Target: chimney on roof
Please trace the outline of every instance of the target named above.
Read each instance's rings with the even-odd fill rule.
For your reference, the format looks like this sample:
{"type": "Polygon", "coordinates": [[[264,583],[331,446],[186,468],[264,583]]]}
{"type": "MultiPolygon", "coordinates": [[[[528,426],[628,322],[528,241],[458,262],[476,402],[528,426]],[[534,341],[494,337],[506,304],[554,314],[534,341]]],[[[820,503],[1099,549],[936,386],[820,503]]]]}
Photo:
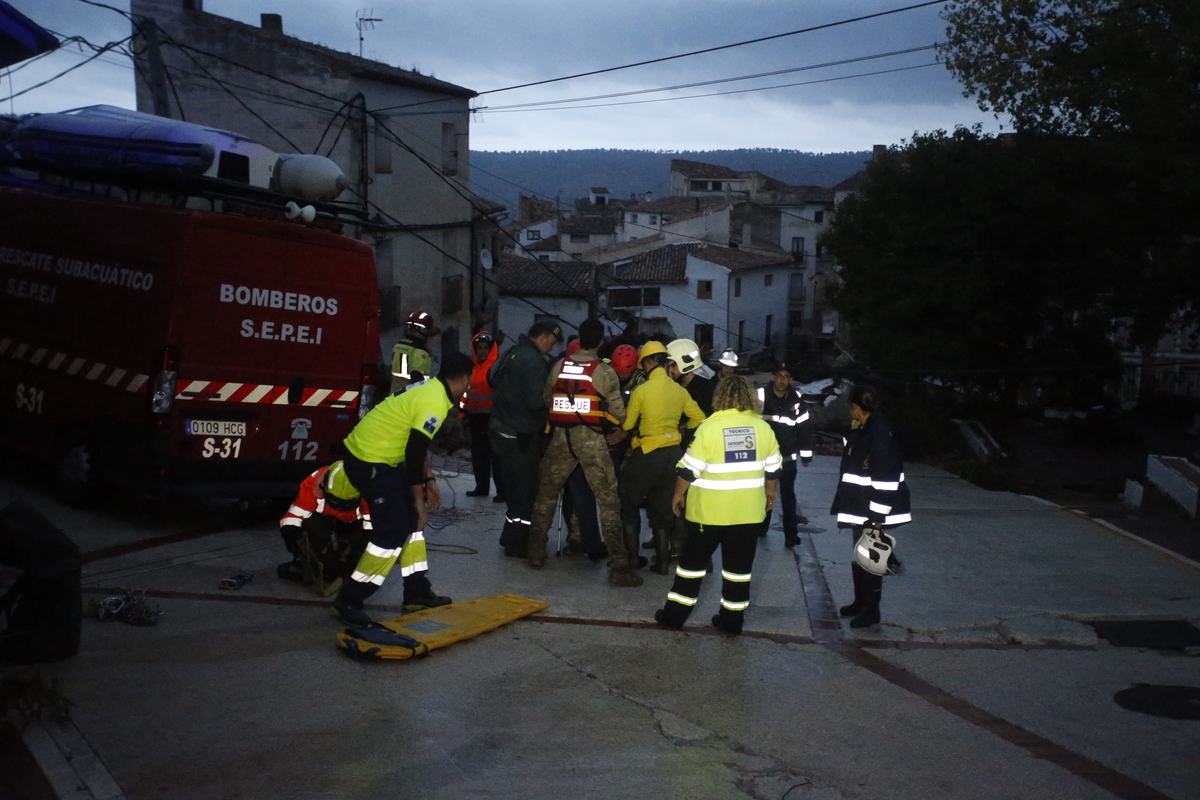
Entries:
{"type": "Polygon", "coordinates": [[[873,145],[872,160],[878,160],[886,154],[887,150],[887,145],[879,144],[873,145]]]}
{"type": "Polygon", "coordinates": [[[279,36],[283,36],[282,15],[273,13],[263,13],[260,16],[262,30],[270,35],[279,36]]]}

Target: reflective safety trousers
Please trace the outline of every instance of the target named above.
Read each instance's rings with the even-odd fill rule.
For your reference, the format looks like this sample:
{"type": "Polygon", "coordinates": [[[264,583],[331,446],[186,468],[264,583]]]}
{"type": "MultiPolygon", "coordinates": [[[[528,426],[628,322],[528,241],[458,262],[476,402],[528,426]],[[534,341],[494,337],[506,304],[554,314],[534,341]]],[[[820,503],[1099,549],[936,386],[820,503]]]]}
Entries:
{"type": "Polygon", "coordinates": [[[677,474],[690,482],[686,504],[686,520],[707,525],[736,525],[762,522],[765,517],[766,479],[776,480],[783,464],[776,439],[769,425],[756,413],[728,409],[716,412],[697,428],[694,440],[677,465],[677,474]]]}
{"type": "Polygon", "coordinates": [[[841,465],[840,481],[830,511],[841,525],[855,526],[873,524],[888,526],[902,525],[912,521],[909,490],[904,475],[901,456],[887,421],[875,411],[860,428],[851,431],[846,440],[841,465]]]}

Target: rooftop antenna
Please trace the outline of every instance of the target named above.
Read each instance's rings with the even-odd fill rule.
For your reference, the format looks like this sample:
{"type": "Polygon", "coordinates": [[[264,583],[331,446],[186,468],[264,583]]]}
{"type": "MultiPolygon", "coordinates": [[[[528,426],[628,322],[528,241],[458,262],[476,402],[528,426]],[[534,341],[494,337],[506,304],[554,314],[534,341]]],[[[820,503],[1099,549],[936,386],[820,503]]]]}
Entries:
{"type": "Polygon", "coordinates": [[[363,51],[364,31],[375,30],[375,23],[384,21],[382,19],[373,17],[374,11],[373,9],[359,9],[356,13],[356,26],[359,32],[360,52],[360,58],[363,57],[363,51]]]}

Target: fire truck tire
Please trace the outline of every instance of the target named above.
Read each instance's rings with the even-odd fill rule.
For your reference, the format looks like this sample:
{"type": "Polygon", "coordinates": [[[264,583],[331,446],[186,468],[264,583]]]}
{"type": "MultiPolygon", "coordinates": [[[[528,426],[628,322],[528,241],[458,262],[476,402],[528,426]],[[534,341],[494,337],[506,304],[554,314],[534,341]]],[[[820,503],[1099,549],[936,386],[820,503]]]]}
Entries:
{"type": "Polygon", "coordinates": [[[52,468],[52,488],[55,495],[60,501],[75,507],[86,506],[95,500],[97,495],[97,478],[95,464],[94,448],[84,433],[74,432],[64,436],[58,449],[52,468]]]}

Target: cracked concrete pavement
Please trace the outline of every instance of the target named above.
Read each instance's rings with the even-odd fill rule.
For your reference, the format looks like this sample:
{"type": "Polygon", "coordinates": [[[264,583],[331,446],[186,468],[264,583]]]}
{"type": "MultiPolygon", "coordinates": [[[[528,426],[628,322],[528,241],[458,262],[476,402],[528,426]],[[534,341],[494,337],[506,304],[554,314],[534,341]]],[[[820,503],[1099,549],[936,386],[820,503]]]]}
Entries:
{"type": "MultiPolygon", "coordinates": [[[[120,794],[82,780],[63,796],[149,798],[714,798],[1023,798],[1200,797],[1200,724],[1127,712],[1112,701],[1112,693],[1138,682],[1197,686],[1200,661],[1183,653],[1119,649],[1096,637],[1089,620],[1168,618],[1200,621],[1200,571],[1062,509],[1016,495],[986,492],[933,468],[910,464],[915,523],[898,531],[905,574],[885,580],[882,626],[853,633],[806,600],[828,589],[834,606],[850,602],[849,537],[825,512],[837,481],[837,459],[819,456],[796,482],[814,564],[801,565],[775,528],[759,548],[745,636],[730,638],[707,626],[719,598],[719,582],[710,578],[684,632],[664,632],[651,622],[670,580],[646,571],[644,587],[617,590],[605,582],[605,568],[580,557],[555,557],[539,572],[503,555],[497,544],[502,510],[487,498],[466,498],[469,476],[444,478],[446,511],[428,529],[434,588],[457,599],[510,592],[549,601],[547,611],[411,662],[361,663],[339,654],[333,639],[339,627],[314,595],[273,575],[284,554],[271,519],[238,516],[220,504],[121,501],[88,512],[63,508],[32,484],[10,478],[0,481],[0,503],[26,496],[97,558],[86,567],[85,588],[94,594],[110,588],[151,590],[165,614],[154,629],[85,619],[81,655],[51,667],[74,706],[71,723],[120,794]],[[238,592],[219,591],[218,582],[242,568],[256,577],[238,592]]],[[[399,615],[400,581],[393,578],[375,598],[377,617],[399,615]]]]}

